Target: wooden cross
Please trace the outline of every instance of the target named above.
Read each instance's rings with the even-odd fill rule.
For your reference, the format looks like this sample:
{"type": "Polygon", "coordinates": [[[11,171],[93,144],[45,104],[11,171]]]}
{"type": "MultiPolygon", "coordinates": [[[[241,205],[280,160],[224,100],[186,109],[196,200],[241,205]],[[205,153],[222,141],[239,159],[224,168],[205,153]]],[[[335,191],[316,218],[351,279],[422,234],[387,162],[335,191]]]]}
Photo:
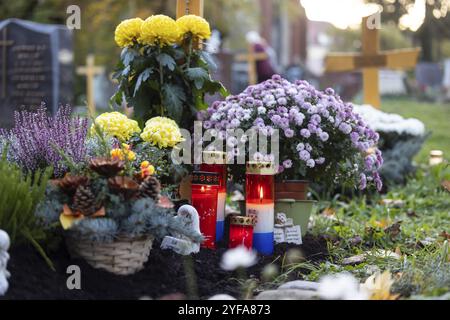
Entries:
{"type": "Polygon", "coordinates": [[[176,13],[177,19],[184,15],[193,14],[199,16],[203,16],[204,10],[204,0],[177,0],[176,11],[176,13]]]}
{"type": "Polygon", "coordinates": [[[380,109],[379,79],[378,69],[382,67],[392,69],[402,69],[413,68],[416,64],[418,56],[420,52],[420,48],[404,49],[384,51],[379,51],[379,34],[377,28],[369,28],[368,21],[369,16],[362,19],[362,54],[358,53],[332,53],[327,56],[325,62],[325,68],[327,72],[335,72],[352,71],[362,69],[363,73],[363,81],[364,103],[369,104],[380,109]]]}
{"type": "Polygon", "coordinates": [[[257,83],[257,61],[265,60],[268,59],[268,55],[264,52],[255,52],[253,46],[250,42],[248,45],[248,53],[246,54],[240,54],[236,55],[235,60],[241,62],[247,62],[248,68],[248,81],[249,85],[253,85],[257,83]]]}
{"type": "Polygon", "coordinates": [[[90,115],[95,115],[95,110],[96,110],[95,106],[94,93],[94,80],[95,76],[104,72],[105,68],[102,66],[95,66],[94,61],[94,54],[88,54],[86,61],[86,66],[81,66],[76,69],[77,75],[85,75],[87,80],[86,81],[87,102],[90,115]]]}
{"type": "Polygon", "coordinates": [[[0,46],[2,46],[2,81],[1,98],[5,98],[6,97],[6,93],[7,69],[6,70],[7,64],[7,46],[10,46],[14,44],[14,41],[10,40],[7,40],[7,28],[5,27],[2,31],[2,38],[0,41],[0,46]]]}

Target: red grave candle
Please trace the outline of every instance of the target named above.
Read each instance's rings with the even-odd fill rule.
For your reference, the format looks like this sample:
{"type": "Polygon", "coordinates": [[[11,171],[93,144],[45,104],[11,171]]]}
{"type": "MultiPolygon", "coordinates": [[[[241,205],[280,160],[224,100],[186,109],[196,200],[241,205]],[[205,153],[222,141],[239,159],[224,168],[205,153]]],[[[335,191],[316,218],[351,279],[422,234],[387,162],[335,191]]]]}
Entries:
{"type": "Polygon", "coordinates": [[[234,248],[243,244],[247,249],[251,249],[253,244],[253,230],[255,222],[255,218],[246,216],[235,216],[230,219],[229,244],[229,248],[234,248]]]}
{"type": "Polygon", "coordinates": [[[226,166],[226,153],[218,151],[203,151],[203,162],[200,166],[201,171],[218,173],[219,177],[219,187],[218,191],[217,212],[216,239],[217,242],[222,240],[224,231],[225,206],[226,198],[227,169],[226,166]]]}
{"type": "Polygon", "coordinates": [[[256,221],[254,229],[253,246],[257,251],[263,254],[271,254],[273,250],[274,213],[274,181],[275,169],[273,163],[267,162],[248,162],[246,176],[246,215],[256,217],[256,221]]]}
{"type": "Polygon", "coordinates": [[[199,171],[193,172],[192,179],[192,189],[191,193],[192,205],[198,211],[200,223],[200,230],[205,239],[201,245],[202,247],[214,249],[215,247],[217,212],[217,200],[219,185],[219,175],[216,173],[199,171]]]}

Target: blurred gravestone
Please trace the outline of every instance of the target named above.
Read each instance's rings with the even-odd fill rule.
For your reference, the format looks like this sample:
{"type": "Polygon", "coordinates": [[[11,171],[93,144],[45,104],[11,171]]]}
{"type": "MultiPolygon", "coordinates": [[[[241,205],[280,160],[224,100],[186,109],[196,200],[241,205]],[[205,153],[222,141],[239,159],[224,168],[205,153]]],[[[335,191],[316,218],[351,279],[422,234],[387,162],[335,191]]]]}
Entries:
{"type": "Polygon", "coordinates": [[[13,111],[20,109],[27,109],[34,108],[44,102],[52,113],[56,111],[60,103],[64,104],[72,102],[72,87],[73,75],[72,64],[73,60],[72,43],[72,32],[64,26],[43,24],[16,19],[8,19],[0,22],[0,126],[10,126],[13,122],[13,111]]]}
{"type": "Polygon", "coordinates": [[[380,94],[385,95],[403,95],[407,93],[407,90],[405,80],[405,71],[393,70],[383,69],[379,71],[379,77],[380,94]]]}
{"type": "Polygon", "coordinates": [[[417,64],[415,71],[416,75],[416,79],[420,89],[425,90],[429,88],[440,88],[442,81],[442,72],[438,64],[429,62],[422,62],[417,64]]]}
{"type": "Polygon", "coordinates": [[[450,59],[446,59],[445,61],[444,59],[444,72],[442,84],[446,93],[445,99],[448,100],[450,100],[450,59]]]}
{"type": "Polygon", "coordinates": [[[94,96],[95,106],[101,110],[105,110],[109,108],[109,101],[111,97],[115,92],[116,89],[113,83],[108,77],[106,73],[101,74],[96,76],[93,81],[94,96]]]}

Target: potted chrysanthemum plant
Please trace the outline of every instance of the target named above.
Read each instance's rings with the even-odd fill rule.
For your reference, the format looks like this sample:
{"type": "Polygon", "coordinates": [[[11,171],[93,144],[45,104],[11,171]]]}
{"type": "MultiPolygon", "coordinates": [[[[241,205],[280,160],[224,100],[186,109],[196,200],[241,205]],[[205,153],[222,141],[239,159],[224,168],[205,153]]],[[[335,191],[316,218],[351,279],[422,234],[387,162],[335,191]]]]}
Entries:
{"type": "MultiPolygon", "coordinates": [[[[317,90],[307,82],[300,80],[292,83],[275,74],[271,79],[256,85],[250,86],[239,95],[229,96],[224,100],[213,103],[201,117],[204,129],[213,128],[218,131],[218,136],[227,138],[227,148],[233,148],[228,157],[236,157],[239,153],[238,142],[235,137],[228,137],[227,130],[239,128],[245,131],[252,128],[264,136],[272,136],[277,129],[279,133],[279,160],[276,189],[277,199],[305,199],[306,192],[305,181],[311,181],[329,186],[347,185],[364,189],[370,184],[374,184],[379,191],[383,185],[378,171],[383,161],[381,153],[376,147],[380,135],[369,128],[360,115],[354,111],[351,103],[345,103],[330,88],[323,91],[317,90]]],[[[235,164],[229,166],[234,179],[239,181],[244,179],[244,166],[235,164]]],[[[273,160],[275,154],[246,154],[248,160],[273,160]]]]}
{"type": "Polygon", "coordinates": [[[121,106],[124,97],[129,107],[134,107],[134,113],[139,121],[157,116],[168,116],[184,128],[189,129],[192,125],[197,110],[205,109],[207,105],[204,101],[205,94],[212,94],[219,93],[226,95],[226,89],[218,82],[211,79],[210,71],[215,68],[215,64],[207,52],[202,49],[201,42],[210,37],[211,32],[208,22],[201,17],[194,15],[186,15],[176,20],[164,15],[153,15],[145,20],[138,18],[124,20],[117,27],[115,31],[115,41],[122,50],[119,63],[114,78],[118,79],[119,85],[118,90],[111,100],[121,106]]]}

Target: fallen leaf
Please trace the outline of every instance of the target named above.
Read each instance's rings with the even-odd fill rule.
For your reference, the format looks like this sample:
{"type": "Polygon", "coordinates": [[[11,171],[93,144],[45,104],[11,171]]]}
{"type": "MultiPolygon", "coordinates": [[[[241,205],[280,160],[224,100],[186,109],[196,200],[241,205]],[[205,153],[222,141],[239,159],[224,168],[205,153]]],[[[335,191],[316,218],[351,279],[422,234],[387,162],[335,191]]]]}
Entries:
{"type": "Polygon", "coordinates": [[[444,238],[445,239],[450,240],[450,234],[445,231],[443,231],[438,235],[444,238]]]}
{"type": "Polygon", "coordinates": [[[444,180],[443,182],[442,180],[441,186],[442,184],[442,188],[443,186],[445,190],[446,189],[449,193],[450,191],[450,180],[444,180]]]}
{"type": "Polygon", "coordinates": [[[349,240],[350,244],[354,246],[358,245],[362,243],[362,238],[358,235],[354,237],[349,240]]]}
{"type": "Polygon", "coordinates": [[[384,229],[385,233],[389,235],[392,238],[396,238],[401,232],[401,222],[403,221],[398,221],[393,224],[389,226],[384,229]]]}
{"type": "Polygon", "coordinates": [[[398,254],[390,250],[379,249],[372,252],[367,252],[367,254],[377,257],[384,258],[390,258],[399,259],[402,257],[398,254]]]}
{"type": "Polygon", "coordinates": [[[360,255],[356,255],[346,258],[343,259],[342,262],[343,265],[355,265],[360,264],[366,260],[366,254],[358,254],[360,255]]]}
{"type": "Polygon", "coordinates": [[[336,213],[334,209],[329,207],[325,208],[321,213],[322,215],[329,216],[335,216],[336,213]]]}
{"type": "Polygon", "coordinates": [[[408,217],[418,217],[418,216],[414,210],[410,209],[408,209],[406,213],[408,217]]]}
{"type": "Polygon", "coordinates": [[[386,228],[390,223],[391,222],[387,219],[380,219],[382,220],[378,220],[374,222],[374,225],[380,228],[386,228]]]}

